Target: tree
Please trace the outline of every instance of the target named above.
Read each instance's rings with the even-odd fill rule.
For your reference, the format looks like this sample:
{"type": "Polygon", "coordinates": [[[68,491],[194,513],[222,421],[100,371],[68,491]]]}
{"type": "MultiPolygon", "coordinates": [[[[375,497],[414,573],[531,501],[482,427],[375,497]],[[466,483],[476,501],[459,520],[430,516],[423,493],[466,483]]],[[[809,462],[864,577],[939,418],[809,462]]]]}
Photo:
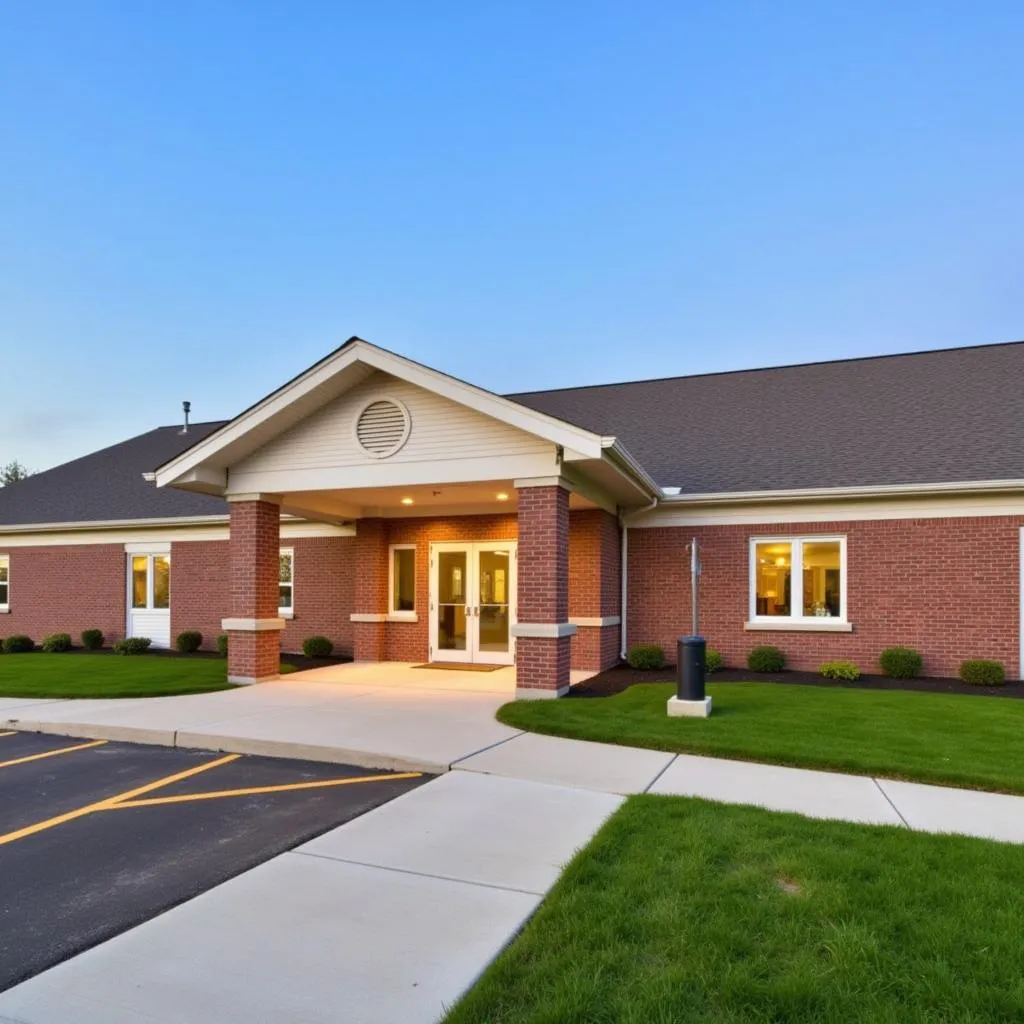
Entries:
{"type": "Polygon", "coordinates": [[[14,483],[24,479],[31,475],[31,471],[16,459],[0,467],[0,487],[14,483]]]}

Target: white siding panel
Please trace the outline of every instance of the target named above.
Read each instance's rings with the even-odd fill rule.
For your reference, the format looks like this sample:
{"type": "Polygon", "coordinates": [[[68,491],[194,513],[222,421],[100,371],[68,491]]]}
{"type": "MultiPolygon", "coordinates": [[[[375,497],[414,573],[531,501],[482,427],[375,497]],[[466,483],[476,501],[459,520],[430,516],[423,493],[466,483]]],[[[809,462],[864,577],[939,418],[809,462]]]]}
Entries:
{"type": "Polygon", "coordinates": [[[384,461],[396,464],[551,453],[553,445],[549,442],[394,377],[377,372],[347,393],[282,434],[232,468],[233,473],[248,473],[366,466],[384,461]],[[369,401],[384,397],[398,398],[408,408],[411,420],[410,436],[400,451],[384,460],[376,459],[364,452],[355,439],[355,419],[369,401]]]}
{"type": "Polygon", "coordinates": [[[151,639],[153,648],[165,649],[170,647],[170,617],[169,610],[163,609],[131,609],[129,613],[129,635],[135,637],[147,637],[151,639]]]}

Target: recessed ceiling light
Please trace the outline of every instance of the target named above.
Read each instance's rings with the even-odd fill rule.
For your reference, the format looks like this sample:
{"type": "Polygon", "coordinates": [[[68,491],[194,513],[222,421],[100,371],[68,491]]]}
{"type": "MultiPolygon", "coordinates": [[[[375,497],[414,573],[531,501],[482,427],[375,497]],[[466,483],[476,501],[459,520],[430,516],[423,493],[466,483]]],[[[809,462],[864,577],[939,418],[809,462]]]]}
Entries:
{"type": "Polygon", "coordinates": [[[500,492],[496,494],[496,499],[499,501],[507,501],[509,497],[508,493],[504,492],[500,492]]]}
{"type": "Polygon", "coordinates": [[[402,504],[408,506],[414,504],[414,499],[411,497],[404,497],[400,500],[402,504]]]}

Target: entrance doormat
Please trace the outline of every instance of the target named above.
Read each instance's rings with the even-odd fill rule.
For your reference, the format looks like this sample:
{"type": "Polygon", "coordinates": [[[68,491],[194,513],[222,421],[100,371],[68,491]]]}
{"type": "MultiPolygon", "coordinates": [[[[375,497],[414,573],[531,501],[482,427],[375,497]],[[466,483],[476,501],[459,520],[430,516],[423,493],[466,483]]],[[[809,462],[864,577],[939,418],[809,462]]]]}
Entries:
{"type": "Polygon", "coordinates": [[[438,662],[431,662],[412,666],[412,668],[421,669],[479,672],[491,672],[509,666],[466,663],[438,662]]]}

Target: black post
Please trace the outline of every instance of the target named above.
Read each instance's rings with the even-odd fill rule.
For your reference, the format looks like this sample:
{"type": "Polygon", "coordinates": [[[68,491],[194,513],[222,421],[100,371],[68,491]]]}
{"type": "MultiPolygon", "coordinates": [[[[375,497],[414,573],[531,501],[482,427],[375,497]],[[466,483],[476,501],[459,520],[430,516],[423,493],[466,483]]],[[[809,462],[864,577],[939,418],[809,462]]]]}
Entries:
{"type": "Polygon", "coordinates": [[[680,637],[677,644],[677,699],[687,701],[705,701],[705,660],[706,642],[704,638],[699,636],[680,637]]]}

